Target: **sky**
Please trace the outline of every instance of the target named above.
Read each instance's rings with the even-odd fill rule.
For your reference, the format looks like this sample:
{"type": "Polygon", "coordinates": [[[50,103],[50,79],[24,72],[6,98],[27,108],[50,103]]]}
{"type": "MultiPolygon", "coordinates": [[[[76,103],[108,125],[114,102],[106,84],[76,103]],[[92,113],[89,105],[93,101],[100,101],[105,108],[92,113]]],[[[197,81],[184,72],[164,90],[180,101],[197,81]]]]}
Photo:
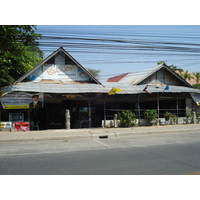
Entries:
{"type": "Polygon", "coordinates": [[[163,60],[169,65],[174,65],[183,69],[192,72],[200,71],[200,26],[198,25],[119,25],[38,25],[36,32],[42,34],[43,38],[39,40],[40,49],[44,51],[46,57],[56,50],[61,46],[75,58],[83,67],[101,70],[100,77],[100,81],[105,81],[110,77],[128,72],[132,72],[144,70],[156,66],[159,61],[163,60]]]}
{"type": "Polygon", "coordinates": [[[12,6],[10,6],[10,1],[6,1],[2,2],[4,8],[9,7],[9,12],[15,17],[8,17],[7,9],[2,9],[0,16],[0,24],[5,24],[9,25],[18,24],[33,24],[37,25],[37,32],[42,34],[43,38],[39,40],[41,50],[45,52],[45,57],[49,55],[61,46],[75,58],[83,67],[101,70],[100,77],[100,81],[105,81],[110,77],[124,73],[144,70],[148,68],[153,67],[161,60],[166,61],[168,65],[174,65],[190,72],[199,72],[200,46],[199,4],[197,0],[190,0],[190,2],[177,0],[178,1],[170,0],[166,1],[154,0],[151,1],[147,0],[134,1],[130,0],[119,1],[109,0],[103,0],[97,3],[91,0],[80,1],[82,0],[70,1],[59,0],[54,4],[50,4],[45,1],[35,0],[31,6],[26,5],[22,0],[17,1],[12,1],[12,6]]]}

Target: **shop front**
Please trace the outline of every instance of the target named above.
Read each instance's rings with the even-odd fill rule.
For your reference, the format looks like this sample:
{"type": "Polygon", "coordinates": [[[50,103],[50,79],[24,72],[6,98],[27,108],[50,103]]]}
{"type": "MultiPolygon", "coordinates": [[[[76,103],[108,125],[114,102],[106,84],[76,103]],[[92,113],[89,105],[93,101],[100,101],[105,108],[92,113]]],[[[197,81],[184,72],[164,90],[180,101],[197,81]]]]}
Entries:
{"type": "Polygon", "coordinates": [[[141,72],[133,73],[127,73],[119,79],[112,78],[118,82],[110,82],[101,83],[72,57],[72,56],[61,47],[45,59],[34,68],[24,75],[12,85],[5,87],[0,90],[0,99],[1,103],[0,114],[0,128],[13,127],[17,130],[22,131],[32,130],[59,129],[66,129],[66,111],[70,112],[70,128],[83,128],[100,127],[105,126],[107,120],[112,120],[115,114],[119,114],[122,110],[129,110],[135,113],[139,120],[143,118],[145,110],[150,109],[156,109],[159,117],[161,119],[166,111],[176,114],[177,117],[184,117],[186,113],[190,113],[194,110],[199,112],[199,102],[200,90],[195,89],[172,70],[164,64],[157,66],[141,72]]]}

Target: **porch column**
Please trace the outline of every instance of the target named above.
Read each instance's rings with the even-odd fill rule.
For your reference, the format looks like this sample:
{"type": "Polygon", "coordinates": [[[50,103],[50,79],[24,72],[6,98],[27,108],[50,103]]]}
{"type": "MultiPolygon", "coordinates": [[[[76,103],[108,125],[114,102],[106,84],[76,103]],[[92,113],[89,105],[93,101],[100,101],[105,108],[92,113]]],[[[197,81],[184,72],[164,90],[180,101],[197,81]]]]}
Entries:
{"type": "Polygon", "coordinates": [[[89,128],[91,128],[91,102],[89,100],[88,105],[88,112],[89,124],[89,128]]]}
{"type": "Polygon", "coordinates": [[[176,97],[176,103],[177,115],[176,113],[177,117],[177,125],[178,123],[178,108],[179,110],[178,103],[178,99],[176,97]]]}
{"type": "Polygon", "coordinates": [[[159,126],[159,93],[157,93],[157,111],[158,115],[157,122],[157,126],[159,126]]]}
{"type": "Polygon", "coordinates": [[[106,125],[106,98],[104,101],[104,128],[106,125]]]}

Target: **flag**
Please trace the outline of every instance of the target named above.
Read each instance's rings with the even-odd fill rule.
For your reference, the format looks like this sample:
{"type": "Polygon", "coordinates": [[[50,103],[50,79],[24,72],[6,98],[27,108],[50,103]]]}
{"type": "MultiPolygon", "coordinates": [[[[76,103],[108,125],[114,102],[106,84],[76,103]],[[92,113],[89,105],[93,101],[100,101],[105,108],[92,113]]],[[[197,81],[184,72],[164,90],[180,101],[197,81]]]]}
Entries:
{"type": "Polygon", "coordinates": [[[169,90],[169,86],[167,85],[164,90],[169,90]]]}
{"type": "Polygon", "coordinates": [[[123,91],[121,89],[117,88],[112,88],[108,94],[109,95],[115,95],[117,91],[118,92],[123,91]]]}
{"type": "Polygon", "coordinates": [[[147,91],[148,85],[146,85],[146,87],[142,90],[145,92],[149,94],[153,94],[147,91]]]}
{"type": "Polygon", "coordinates": [[[167,84],[165,88],[163,91],[163,94],[165,90],[169,90],[169,86],[167,84]]]}

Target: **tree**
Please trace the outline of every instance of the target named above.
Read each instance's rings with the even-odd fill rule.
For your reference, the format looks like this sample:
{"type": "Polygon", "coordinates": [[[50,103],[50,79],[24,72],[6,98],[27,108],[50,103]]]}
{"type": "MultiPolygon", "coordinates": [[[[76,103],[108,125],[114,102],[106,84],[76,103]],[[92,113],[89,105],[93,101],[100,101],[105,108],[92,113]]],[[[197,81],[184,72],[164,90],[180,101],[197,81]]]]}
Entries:
{"type": "Polygon", "coordinates": [[[191,79],[195,79],[194,78],[188,71],[187,69],[184,73],[181,73],[182,79],[183,77],[186,81],[188,78],[189,82],[191,79]]]}
{"type": "Polygon", "coordinates": [[[0,82],[0,87],[2,87],[11,84],[29,70],[42,60],[43,56],[43,52],[39,49],[37,40],[42,36],[34,32],[37,26],[27,25],[0,25],[0,71],[1,75],[0,82]]]}
{"type": "Polygon", "coordinates": [[[193,86],[193,87],[200,90],[200,84],[196,84],[194,85],[193,86]]]}
{"type": "Polygon", "coordinates": [[[181,75],[182,71],[183,73],[183,69],[176,67],[178,66],[171,65],[167,65],[166,62],[168,61],[161,61],[157,62],[158,65],[163,63],[169,67],[176,72],[178,71],[181,75]]]}
{"type": "Polygon", "coordinates": [[[157,62],[158,65],[162,64],[166,64],[168,62],[166,61],[161,61],[157,62]]]}
{"type": "Polygon", "coordinates": [[[101,70],[97,70],[89,68],[87,68],[87,72],[88,71],[97,79],[99,79],[100,74],[101,70]]]}
{"type": "Polygon", "coordinates": [[[200,72],[193,72],[193,73],[195,77],[196,84],[199,84],[200,80],[200,72]]]}

